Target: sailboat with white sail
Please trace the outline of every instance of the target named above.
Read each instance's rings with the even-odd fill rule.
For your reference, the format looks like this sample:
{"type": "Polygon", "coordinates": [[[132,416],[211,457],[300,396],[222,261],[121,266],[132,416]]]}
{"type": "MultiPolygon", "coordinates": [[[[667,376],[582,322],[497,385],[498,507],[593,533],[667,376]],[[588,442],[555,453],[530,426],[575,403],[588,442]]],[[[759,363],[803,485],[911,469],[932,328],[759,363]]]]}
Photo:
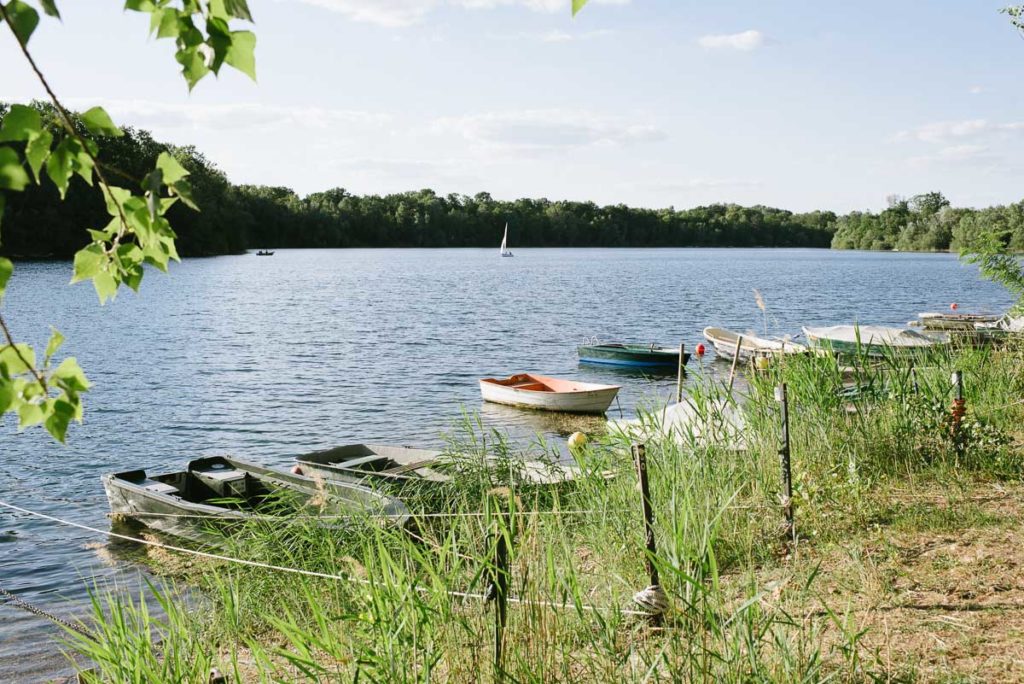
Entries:
{"type": "Polygon", "coordinates": [[[504,233],[501,244],[500,249],[500,257],[512,257],[515,255],[507,248],[508,228],[508,224],[506,221],[504,233]]]}

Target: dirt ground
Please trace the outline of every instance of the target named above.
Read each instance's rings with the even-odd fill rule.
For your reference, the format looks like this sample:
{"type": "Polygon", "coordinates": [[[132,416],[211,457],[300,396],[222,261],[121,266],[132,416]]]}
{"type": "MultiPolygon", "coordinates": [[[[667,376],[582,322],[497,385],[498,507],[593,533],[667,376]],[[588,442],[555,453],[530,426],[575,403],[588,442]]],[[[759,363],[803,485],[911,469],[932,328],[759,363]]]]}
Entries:
{"type": "Polygon", "coordinates": [[[838,614],[849,613],[857,630],[867,630],[858,643],[865,670],[887,682],[1024,682],[1024,486],[982,485],[951,497],[941,494],[895,495],[883,524],[869,528],[863,536],[805,556],[800,563],[822,562],[817,582],[819,602],[838,614]]]}

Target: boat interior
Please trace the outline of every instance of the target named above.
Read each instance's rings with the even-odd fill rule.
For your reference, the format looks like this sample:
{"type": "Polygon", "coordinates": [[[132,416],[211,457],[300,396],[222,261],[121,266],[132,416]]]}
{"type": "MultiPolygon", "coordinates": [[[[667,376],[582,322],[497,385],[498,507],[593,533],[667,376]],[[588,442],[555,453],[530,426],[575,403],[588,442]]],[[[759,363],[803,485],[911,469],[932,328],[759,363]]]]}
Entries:
{"type": "Polygon", "coordinates": [[[516,389],[529,391],[550,392],[554,390],[547,385],[526,374],[519,374],[503,380],[495,379],[487,379],[483,381],[516,389]]]}
{"type": "Polygon", "coordinates": [[[271,486],[263,479],[253,474],[235,467],[223,458],[213,457],[191,461],[186,471],[150,476],[143,470],[129,471],[115,475],[118,479],[140,487],[149,492],[175,497],[196,504],[211,503],[238,510],[253,509],[280,498],[280,490],[271,486]]]}

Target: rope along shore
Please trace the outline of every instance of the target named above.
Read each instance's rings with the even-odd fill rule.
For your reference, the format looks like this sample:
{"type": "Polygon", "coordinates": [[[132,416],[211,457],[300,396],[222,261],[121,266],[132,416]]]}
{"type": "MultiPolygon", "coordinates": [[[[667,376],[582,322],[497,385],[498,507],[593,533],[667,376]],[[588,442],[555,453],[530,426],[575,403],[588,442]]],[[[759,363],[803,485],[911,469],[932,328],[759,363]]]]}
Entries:
{"type": "MultiPolygon", "coordinates": [[[[163,549],[200,557],[275,571],[337,581],[349,582],[366,586],[373,584],[370,580],[349,576],[333,574],[275,565],[186,548],[122,534],[63,519],[47,514],[35,511],[0,500],[0,506],[14,511],[33,516],[63,525],[102,535],[163,549]]],[[[507,602],[527,606],[535,606],[566,610],[618,613],[624,615],[649,616],[647,611],[615,607],[603,607],[580,603],[569,603],[538,600],[509,596],[507,602]]],[[[486,594],[445,590],[444,593],[454,598],[482,600],[486,602],[489,598],[486,594]]],[[[413,587],[414,591],[424,594],[431,594],[430,590],[424,587],[413,587]]]]}

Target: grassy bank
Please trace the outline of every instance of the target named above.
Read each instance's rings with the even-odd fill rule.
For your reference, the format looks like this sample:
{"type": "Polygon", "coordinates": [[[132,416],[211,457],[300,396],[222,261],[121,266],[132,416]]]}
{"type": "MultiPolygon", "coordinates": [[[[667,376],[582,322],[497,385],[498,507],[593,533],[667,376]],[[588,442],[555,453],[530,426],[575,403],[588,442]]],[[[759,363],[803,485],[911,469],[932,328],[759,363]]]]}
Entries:
{"type": "MultiPolygon", "coordinates": [[[[412,510],[446,516],[417,515],[414,536],[372,520],[345,519],[329,532],[305,519],[284,525],[256,522],[229,541],[225,555],[332,576],[313,576],[156,553],[152,562],[168,579],[153,589],[163,614],[150,613],[145,598],[97,591],[95,638],[71,637],[73,650],[94,660],[103,681],[205,681],[214,666],[234,681],[638,681],[995,681],[1024,672],[1020,635],[1024,626],[1024,588],[1015,569],[1021,562],[1022,467],[1024,347],[1003,349],[942,351],[920,360],[915,371],[893,358],[876,365],[859,358],[845,373],[830,357],[791,358],[732,390],[696,367],[689,398],[712,425],[727,426],[723,411],[739,410],[743,415],[742,451],[734,438],[649,439],[646,443],[658,550],[652,560],[671,605],[658,624],[638,612],[632,596],[647,586],[643,525],[629,438],[594,436],[578,461],[596,475],[554,489],[519,487],[483,471],[469,473],[439,501],[428,492],[406,492],[412,510]],[[787,537],[780,503],[779,408],[772,391],[782,381],[788,386],[797,539],[787,537]],[[477,598],[489,590],[497,536],[510,542],[510,602],[500,670],[494,663],[494,605],[477,598]],[[959,431],[951,426],[952,370],[964,371],[967,412],[959,431]],[[858,391],[839,391],[852,374],[858,391]]],[[[468,423],[451,436],[451,448],[471,459],[484,453],[518,454],[501,436],[468,423]]]]}

